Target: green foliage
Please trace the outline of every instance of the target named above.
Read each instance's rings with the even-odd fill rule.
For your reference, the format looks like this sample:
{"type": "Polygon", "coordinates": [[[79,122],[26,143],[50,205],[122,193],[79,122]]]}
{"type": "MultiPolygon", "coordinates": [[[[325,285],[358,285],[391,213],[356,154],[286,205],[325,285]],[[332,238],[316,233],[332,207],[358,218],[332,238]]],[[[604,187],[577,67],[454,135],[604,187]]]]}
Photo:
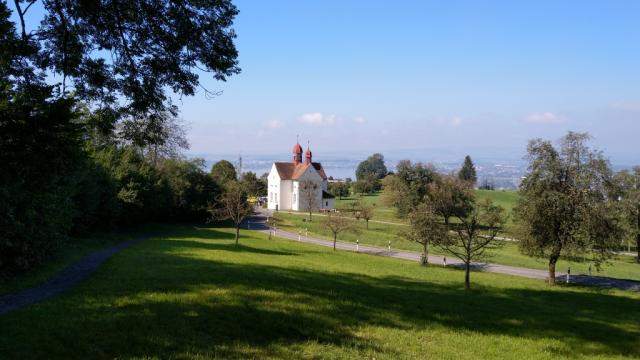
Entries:
{"type": "Polygon", "coordinates": [[[378,191],[380,191],[381,187],[381,182],[377,179],[370,175],[366,175],[363,179],[355,181],[350,183],[351,184],[350,188],[353,193],[362,195],[367,194],[372,194],[378,191]]]}
{"type": "Polygon", "coordinates": [[[398,163],[395,175],[388,175],[383,181],[384,195],[383,200],[386,205],[395,207],[400,217],[405,216],[416,206],[425,199],[429,191],[429,186],[440,177],[433,166],[420,163],[413,164],[408,160],[403,160],[398,163]]]}
{"type": "Polygon", "coordinates": [[[251,196],[267,196],[267,188],[268,184],[267,179],[262,177],[258,178],[254,172],[249,171],[242,174],[241,180],[247,190],[248,194],[251,196]]]}
{"type": "Polygon", "coordinates": [[[330,182],[328,188],[329,192],[340,199],[344,197],[348,197],[350,194],[350,187],[348,183],[344,182],[330,182]]]}
{"type": "Polygon", "coordinates": [[[203,211],[216,194],[214,181],[195,164],[179,159],[179,150],[186,146],[183,129],[176,121],[177,110],[165,93],[168,88],[181,95],[193,95],[200,83],[197,71],[204,70],[220,81],[239,72],[231,25],[238,10],[227,0],[212,2],[186,1],[181,2],[155,1],[89,1],[42,1],[42,20],[32,15],[35,1],[14,1],[18,29],[12,21],[5,1],[0,3],[0,162],[0,276],[25,271],[52,256],[69,234],[84,235],[96,230],[154,220],[179,218],[193,220],[202,217],[203,211]]]}
{"type": "Polygon", "coordinates": [[[420,244],[423,248],[422,257],[422,262],[425,266],[428,262],[428,248],[430,244],[434,244],[442,243],[448,236],[448,228],[442,224],[433,206],[428,203],[420,203],[409,215],[409,230],[401,232],[401,236],[407,240],[420,244]]]}
{"type": "Polygon", "coordinates": [[[618,207],[623,223],[625,234],[627,241],[635,243],[637,252],[636,261],[640,264],[640,166],[636,166],[631,171],[625,170],[616,174],[614,181],[614,191],[612,196],[619,201],[618,207]]]}
{"type": "Polygon", "coordinates": [[[458,174],[459,179],[466,181],[474,185],[477,183],[477,176],[475,166],[471,159],[469,155],[467,155],[464,160],[464,162],[458,174]]]}
{"type": "Polygon", "coordinates": [[[23,24],[21,30],[23,39],[40,52],[38,65],[52,73],[61,75],[63,93],[72,85],[75,96],[82,100],[114,108],[122,116],[132,116],[134,120],[140,115],[160,114],[167,110],[174,110],[165,93],[168,88],[181,95],[193,95],[200,84],[198,69],[210,73],[217,80],[223,80],[240,71],[237,65],[237,51],[233,42],[235,34],[231,26],[238,11],[230,1],[205,2],[188,0],[178,3],[167,1],[42,1],[44,17],[40,19],[27,12],[30,7],[23,2],[16,2],[18,18],[36,31],[27,33],[23,24]],[[126,98],[122,105],[117,103],[126,98]]]}
{"type": "Polygon", "coordinates": [[[220,160],[212,166],[210,174],[218,183],[223,184],[229,181],[237,181],[237,175],[236,170],[232,163],[226,160],[220,160]]]}
{"type": "Polygon", "coordinates": [[[356,180],[361,181],[366,179],[381,180],[386,176],[388,172],[386,166],[384,162],[384,158],[382,154],[376,153],[369,157],[365,160],[359,163],[358,167],[356,169],[356,180]]]}
{"type": "Polygon", "coordinates": [[[79,169],[78,160],[82,158],[81,143],[81,126],[71,121],[76,116],[73,110],[73,101],[69,99],[51,99],[52,88],[36,84],[14,89],[0,88],[0,162],[2,166],[0,173],[0,245],[0,273],[22,271],[40,263],[54,252],[65,239],[72,226],[73,207],[72,200],[77,181],[75,177],[79,169]]]}
{"type": "Polygon", "coordinates": [[[159,174],[166,183],[168,187],[170,196],[170,211],[168,218],[191,221],[205,221],[208,217],[208,210],[222,191],[217,183],[207,173],[203,171],[204,163],[203,159],[186,160],[178,159],[164,159],[160,165],[159,174]]]}
{"type": "Polygon", "coordinates": [[[429,185],[428,201],[431,205],[435,213],[443,218],[445,225],[449,225],[449,219],[453,217],[464,217],[472,210],[474,201],[474,194],[469,182],[457,179],[452,176],[442,176],[433,183],[429,185]]]}
{"type": "Polygon", "coordinates": [[[610,198],[612,179],[609,163],[601,153],[590,149],[587,145],[590,135],[570,132],[563,138],[559,151],[548,141],[532,140],[528,147],[529,171],[520,187],[520,199],[515,210],[516,219],[520,229],[518,236],[521,250],[532,256],[547,257],[549,261],[549,283],[555,283],[555,265],[561,255],[590,254],[596,266],[612,256],[612,252],[617,245],[621,230],[618,223],[616,205],[610,198]]]}

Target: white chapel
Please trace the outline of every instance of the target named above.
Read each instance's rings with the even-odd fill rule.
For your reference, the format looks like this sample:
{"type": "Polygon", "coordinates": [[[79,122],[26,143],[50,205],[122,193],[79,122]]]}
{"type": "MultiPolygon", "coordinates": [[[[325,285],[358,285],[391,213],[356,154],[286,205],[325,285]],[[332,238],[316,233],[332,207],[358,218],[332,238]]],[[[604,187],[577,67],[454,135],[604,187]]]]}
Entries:
{"type": "Polygon", "coordinates": [[[300,186],[303,181],[309,180],[315,183],[315,200],[312,201],[314,210],[328,210],[334,208],[334,197],[327,190],[328,183],[326,174],[321,164],[312,161],[312,153],[308,146],[303,160],[303,150],[298,141],[293,148],[293,160],[290,162],[276,162],[273,164],[268,177],[268,208],[274,210],[283,210],[308,211],[309,201],[300,197],[303,193],[300,186]]]}

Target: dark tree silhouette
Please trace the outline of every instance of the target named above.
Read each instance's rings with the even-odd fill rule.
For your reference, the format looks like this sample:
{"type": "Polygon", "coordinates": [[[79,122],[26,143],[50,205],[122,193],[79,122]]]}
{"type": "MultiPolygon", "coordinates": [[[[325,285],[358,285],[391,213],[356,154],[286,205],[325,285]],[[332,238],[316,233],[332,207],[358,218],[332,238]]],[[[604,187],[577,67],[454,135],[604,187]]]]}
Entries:
{"type": "Polygon", "coordinates": [[[475,166],[471,159],[469,155],[467,155],[464,160],[463,165],[458,174],[459,178],[472,184],[475,185],[477,181],[477,176],[475,166]]]}

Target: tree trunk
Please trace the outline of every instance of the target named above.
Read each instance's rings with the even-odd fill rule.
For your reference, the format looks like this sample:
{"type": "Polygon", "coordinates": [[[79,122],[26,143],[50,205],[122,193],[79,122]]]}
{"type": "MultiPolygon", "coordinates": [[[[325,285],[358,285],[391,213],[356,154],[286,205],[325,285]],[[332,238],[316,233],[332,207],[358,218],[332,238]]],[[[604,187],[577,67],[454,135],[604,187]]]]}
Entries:
{"type": "Polygon", "coordinates": [[[425,240],[425,243],[423,245],[423,257],[424,255],[423,265],[428,265],[428,244],[425,240]]]}
{"type": "Polygon", "coordinates": [[[335,252],[336,248],[337,234],[334,234],[333,249],[335,252]]]}
{"type": "Polygon", "coordinates": [[[236,225],[235,242],[236,247],[239,243],[239,238],[240,234],[239,236],[240,230],[240,224],[238,224],[236,225]]]}
{"type": "Polygon", "coordinates": [[[312,215],[311,204],[309,207],[309,221],[313,220],[312,219],[312,215]]]}
{"type": "Polygon", "coordinates": [[[549,285],[555,285],[556,281],[556,264],[560,256],[561,251],[562,249],[562,245],[558,244],[554,246],[554,247],[551,254],[550,253],[549,264],[549,277],[548,281],[549,285]]]}
{"type": "Polygon", "coordinates": [[[549,275],[548,281],[549,285],[555,285],[555,281],[556,265],[558,258],[559,257],[554,257],[552,256],[549,261],[549,275]]]}
{"type": "Polygon", "coordinates": [[[636,236],[636,245],[637,257],[636,259],[639,264],[640,262],[640,231],[636,236]]]}
{"type": "Polygon", "coordinates": [[[370,220],[366,219],[366,228],[368,231],[368,225],[369,221],[370,220]]]}
{"type": "Polygon", "coordinates": [[[465,264],[465,289],[468,290],[470,289],[470,261],[466,261],[465,264]]]}

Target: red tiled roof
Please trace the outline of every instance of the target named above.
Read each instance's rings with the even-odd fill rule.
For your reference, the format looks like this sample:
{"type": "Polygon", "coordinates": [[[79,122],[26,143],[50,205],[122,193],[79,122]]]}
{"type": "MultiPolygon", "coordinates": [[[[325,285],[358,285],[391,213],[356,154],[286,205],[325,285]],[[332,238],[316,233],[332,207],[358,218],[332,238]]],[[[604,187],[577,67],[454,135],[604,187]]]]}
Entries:
{"type": "Polygon", "coordinates": [[[296,164],[289,162],[276,162],[275,165],[279,175],[282,180],[295,180],[302,176],[308,167],[312,165],[317,172],[323,180],[327,179],[326,175],[322,166],[320,163],[312,163],[311,165],[302,163],[296,164]]]}

